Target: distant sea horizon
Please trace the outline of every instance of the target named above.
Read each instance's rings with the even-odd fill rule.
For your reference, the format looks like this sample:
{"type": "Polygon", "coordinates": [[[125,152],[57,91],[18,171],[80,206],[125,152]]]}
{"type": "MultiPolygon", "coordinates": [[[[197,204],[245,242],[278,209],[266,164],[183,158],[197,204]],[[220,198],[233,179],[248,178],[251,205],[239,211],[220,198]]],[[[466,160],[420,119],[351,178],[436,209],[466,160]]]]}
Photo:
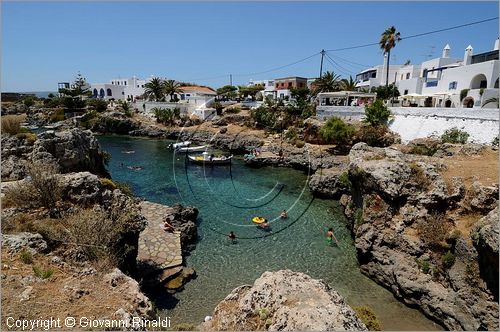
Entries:
{"type": "Polygon", "coordinates": [[[2,93],[13,93],[28,94],[32,94],[39,98],[47,98],[50,93],[57,95],[58,92],[56,91],[2,91],[2,93]]]}

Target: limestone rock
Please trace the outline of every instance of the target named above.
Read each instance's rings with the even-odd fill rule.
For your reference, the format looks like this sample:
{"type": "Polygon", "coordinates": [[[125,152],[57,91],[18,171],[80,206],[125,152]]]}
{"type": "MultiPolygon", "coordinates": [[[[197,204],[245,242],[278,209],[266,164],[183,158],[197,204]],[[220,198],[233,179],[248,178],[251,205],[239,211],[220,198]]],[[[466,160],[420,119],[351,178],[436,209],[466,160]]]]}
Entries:
{"type": "Polygon", "coordinates": [[[323,197],[329,198],[338,199],[344,194],[350,192],[350,182],[347,171],[343,169],[331,168],[332,169],[317,170],[311,177],[309,183],[309,187],[312,192],[317,195],[323,197]]]}
{"type": "Polygon", "coordinates": [[[313,279],[306,274],[294,272],[286,269],[274,272],[265,272],[255,282],[252,286],[241,286],[232,291],[215,309],[212,319],[200,325],[202,330],[265,330],[274,331],[281,330],[288,331],[292,330],[311,331],[346,330],[367,330],[365,326],[337,292],[321,281],[313,279]]]}
{"type": "Polygon", "coordinates": [[[20,232],[15,234],[2,234],[2,245],[12,252],[17,252],[23,249],[29,250],[33,254],[43,252],[47,250],[47,244],[41,235],[37,233],[20,232]]]}

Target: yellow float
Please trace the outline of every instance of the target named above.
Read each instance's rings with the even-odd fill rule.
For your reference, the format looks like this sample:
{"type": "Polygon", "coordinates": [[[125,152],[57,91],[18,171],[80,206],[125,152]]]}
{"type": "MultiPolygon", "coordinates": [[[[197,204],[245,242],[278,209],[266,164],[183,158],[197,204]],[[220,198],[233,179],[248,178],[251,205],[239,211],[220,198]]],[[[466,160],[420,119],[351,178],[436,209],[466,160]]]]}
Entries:
{"type": "Polygon", "coordinates": [[[253,218],[252,217],[252,222],[256,224],[261,224],[267,221],[266,219],[262,217],[257,217],[257,216],[253,218]]]}

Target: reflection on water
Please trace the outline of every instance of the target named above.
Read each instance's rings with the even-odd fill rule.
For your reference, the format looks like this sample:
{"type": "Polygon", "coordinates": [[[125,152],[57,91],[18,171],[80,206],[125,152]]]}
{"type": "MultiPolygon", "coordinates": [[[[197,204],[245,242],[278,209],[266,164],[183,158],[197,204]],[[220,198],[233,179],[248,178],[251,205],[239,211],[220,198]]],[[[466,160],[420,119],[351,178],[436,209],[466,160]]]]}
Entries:
{"type": "Polygon", "coordinates": [[[307,273],[314,278],[322,279],[344,296],[350,305],[369,305],[374,309],[384,329],[399,330],[425,330],[441,328],[427,319],[419,312],[405,306],[396,300],[391,293],[361,274],[358,267],[353,242],[337,203],[333,201],[314,199],[307,189],[307,174],[287,168],[269,168],[255,169],[246,167],[240,159],[227,166],[207,167],[185,164],[185,155],[175,155],[167,149],[168,141],[116,137],[98,137],[102,147],[113,155],[108,168],[114,180],[127,182],[137,195],[151,201],[166,204],[179,203],[196,206],[199,210],[199,241],[196,247],[186,259],[187,265],[195,269],[198,277],[187,284],[184,290],[174,295],[158,299],[156,304],[170,317],[173,324],[184,322],[199,324],[206,315],[211,314],[217,303],[236,287],[245,284],[250,284],[265,271],[285,269],[307,273]],[[262,216],[270,220],[272,231],[266,232],[257,228],[250,220],[255,216],[262,216]],[[340,246],[330,246],[326,240],[326,229],[333,227],[340,246]],[[226,235],[233,230],[239,238],[236,244],[231,244],[226,235]],[[282,210],[288,210],[288,219],[278,218],[282,210]],[[142,170],[130,170],[129,167],[142,166],[142,170]],[[136,151],[127,154],[121,151],[136,151]]]}

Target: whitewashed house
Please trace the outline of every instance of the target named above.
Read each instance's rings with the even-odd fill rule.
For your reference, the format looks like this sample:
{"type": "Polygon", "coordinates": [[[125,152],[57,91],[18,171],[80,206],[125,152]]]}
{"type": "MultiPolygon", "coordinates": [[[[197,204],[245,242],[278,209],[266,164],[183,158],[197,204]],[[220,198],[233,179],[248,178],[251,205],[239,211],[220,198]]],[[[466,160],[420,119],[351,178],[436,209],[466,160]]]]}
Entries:
{"type": "Polygon", "coordinates": [[[264,100],[266,97],[270,97],[274,98],[275,96],[275,84],[274,80],[251,80],[253,79],[249,80],[248,87],[258,85],[262,85],[264,88],[264,90],[260,92],[264,100]]]}
{"type": "MultiPolygon", "coordinates": [[[[358,90],[369,91],[373,88],[387,84],[386,83],[386,65],[387,59],[385,56],[385,65],[379,65],[366,69],[362,71],[356,75],[356,81],[358,81],[356,87],[358,90]]],[[[394,83],[395,77],[402,65],[395,65],[389,65],[389,84],[394,83]]]]}
{"type": "Polygon", "coordinates": [[[480,107],[497,108],[497,104],[491,103],[484,105],[484,101],[493,97],[498,97],[499,64],[498,43],[498,38],[494,45],[493,50],[474,55],[472,46],[468,46],[465,50],[463,59],[450,58],[451,49],[449,45],[445,46],[441,57],[423,62],[420,66],[420,74],[416,76],[416,70],[407,66],[402,67],[398,73],[396,84],[401,95],[400,99],[403,100],[403,105],[413,104],[418,106],[439,107],[453,107],[476,108],[480,107]]]}
{"type": "Polygon", "coordinates": [[[121,78],[113,79],[107,83],[93,83],[90,85],[92,94],[92,97],[97,98],[108,100],[114,99],[115,100],[122,100],[135,101],[137,97],[141,97],[144,93],[144,86],[147,82],[146,80],[142,80],[134,76],[135,77],[129,78],[121,78]]]}

